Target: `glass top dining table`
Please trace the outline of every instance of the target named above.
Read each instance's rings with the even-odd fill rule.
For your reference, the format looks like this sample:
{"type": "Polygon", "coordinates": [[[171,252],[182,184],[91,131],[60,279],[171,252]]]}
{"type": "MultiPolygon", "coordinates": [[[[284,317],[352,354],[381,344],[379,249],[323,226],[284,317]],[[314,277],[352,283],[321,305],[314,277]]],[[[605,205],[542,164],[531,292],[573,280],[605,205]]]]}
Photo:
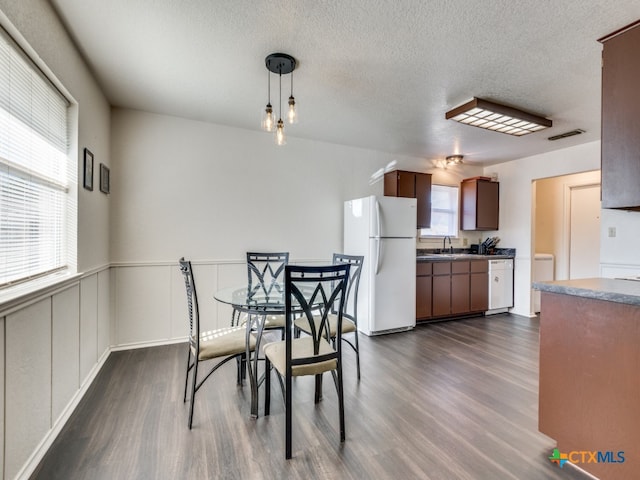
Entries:
{"type": "MultiPolygon", "coordinates": [[[[261,289],[251,291],[246,284],[243,285],[219,289],[214,295],[216,301],[230,305],[234,308],[234,314],[246,313],[244,320],[246,328],[246,360],[247,369],[251,391],[251,417],[255,419],[258,415],[258,364],[260,348],[263,338],[266,320],[270,316],[280,316],[285,314],[285,298],[284,285],[275,285],[269,293],[261,289]],[[250,335],[255,337],[256,342],[254,353],[250,348],[250,335]]],[[[274,328],[269,330],[282,331],[274,328]]],[[[284,324],[284,319],[279,323],[284,324]]]]}
{"type": "Polygon", "coordinates": [[[213,297],[218,301],[232,306],[237,310],[248,313],[275,314],[283,314],[285,310],[285,298],[284,285],[274,287],[268,294],[261,289],[257,291],[250,291],[246,285],[229,287],[217,291],[213,297]]]}
{"type": "MultiPolygon", "coordinates": [[[[245,313],[246,338],[247,352],[246,350],[247,368],[251,390],[251,418],[258,418],[258,364],[260,348],[264,331],[268,329],[280,332],[280,329],[265,327],[267,317],[285,315],[285,290],[282,284],[274,285],[268,293],[262,289],[251,289],[245,284],[221,289],[215,292],[214,297],[217,301],[232,306],[236,312],[245,313]],[[249,348],[251,335],[255,336],[256,342],[254,354],[249,348]]],[[[317,299],[319,305],[323,300],[320,295],[317,299]]],[[[283,318],[281,324],[285,323],[283,318]]]]}

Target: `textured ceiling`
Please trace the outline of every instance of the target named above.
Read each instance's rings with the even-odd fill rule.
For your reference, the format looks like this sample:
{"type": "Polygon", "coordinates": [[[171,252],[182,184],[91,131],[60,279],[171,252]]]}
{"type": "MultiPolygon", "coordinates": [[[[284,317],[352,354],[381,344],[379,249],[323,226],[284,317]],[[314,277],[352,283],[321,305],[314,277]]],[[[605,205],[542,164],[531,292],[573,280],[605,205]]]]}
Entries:
{"type": "MultiPolygon", "coordinates": [[[[263,61],[270,52],[286,52],[299,61],[294,76],[294,93],[299,107],[300,123],[286,128],[288,135],[434,160],[456,153],[465,154],[465,162],[487,165],[600,139],[600,46],[597,39],[640,18],[640,0],[482,0],[278,0],[50,0],[113,105],[256,130],[267,98],[267,72],[263,61]],[[518,107],[554,120],[553,128],[523,137],[513,137],[444,120],[445,112],[475,96],[518,107]],[[547,137],[580,127],[587,133],[550,143],[547,137]]],[[[278,104],[277,77],[272,77],[272,104],[278,104]]],[[[289,76],[282,77],[284,103],[289,94],[289,76]]]]}

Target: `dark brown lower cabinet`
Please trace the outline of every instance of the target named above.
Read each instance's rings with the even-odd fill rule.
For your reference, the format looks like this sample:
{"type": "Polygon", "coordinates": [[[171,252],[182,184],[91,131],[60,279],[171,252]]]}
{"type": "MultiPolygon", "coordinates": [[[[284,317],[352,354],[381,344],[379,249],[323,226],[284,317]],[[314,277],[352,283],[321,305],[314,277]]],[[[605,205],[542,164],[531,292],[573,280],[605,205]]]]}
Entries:
{"type": "Polygon", "coordinates": [[[488,268],[488,261],[484,260],[470,261],[470,311],[486,311],[488,308],[488,289],[489,285],[488,268]]]}
{"type": "Polygon", "coordinates": [[[439,317],[445,315],[449,315],[451,310],[451,262],[434,262],[433,265],[432,315],[434,317],[439,317]]]}
{"type": "Polygon", "coordinates": [[[451,271],[451,308],[450,313],[453,315],[458,315],[468,313],[470,310],[470,302],[469,265],[469,261],[458,261],[452,262],[451,271]]]}
{"type": "Polygon", "coordinates": [[[432,314],[432,263],[418,262],[416,268],[416,318],[425,319],[430,318],[432,314]]]}
{"type": "Polygon", "coordinates": [[[417,262],[416,293],[416,317],[418,321],[425,321],[450,317],[461,316],[483,312],[488,309],[488,260],[466,260],[423,262],[417,262]]]}

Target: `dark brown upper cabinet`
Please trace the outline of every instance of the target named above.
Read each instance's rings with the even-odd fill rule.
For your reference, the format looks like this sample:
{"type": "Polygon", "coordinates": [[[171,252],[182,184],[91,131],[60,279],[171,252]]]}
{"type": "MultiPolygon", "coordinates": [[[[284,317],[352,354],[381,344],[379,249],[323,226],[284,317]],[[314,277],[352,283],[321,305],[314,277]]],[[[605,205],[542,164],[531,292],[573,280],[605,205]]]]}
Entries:
{"type": "Polygon", "coordinates": [[[640,75],[640,20],[600,39],[603,44],[602,65],[601,184],[602,207],[640,211],[640,134],[640,115],[640,89],[638,85],[640,75]]]}
{"type": "Polygon", "coordinates": [[[389,196],[417,198],[417,228],[429,228],[431,216],[431,174],[398,170],[387,172],[384,177],[384,195],[389,196]]]}
{"type": "Polygon", "coordinates": [[[461,183],[461,208],[462,212],[460,222],[461,230],[485,230],[490,231],[498,230],[499,226],[499,183],[485,177],[473,177],[475,178],[464,179],[461,183]]]}

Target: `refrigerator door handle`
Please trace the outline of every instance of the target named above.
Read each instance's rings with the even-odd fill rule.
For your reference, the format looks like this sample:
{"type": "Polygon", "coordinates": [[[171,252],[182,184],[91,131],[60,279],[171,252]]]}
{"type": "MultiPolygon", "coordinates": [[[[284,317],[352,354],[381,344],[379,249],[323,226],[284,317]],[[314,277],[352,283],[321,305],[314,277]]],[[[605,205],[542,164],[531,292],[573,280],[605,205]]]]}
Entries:
{"type": "Polygon", "coordinates": [[[380,204],[376,197],[375,201],[376,213],[376,229],[374,235],[376,237],[380,237],[381,235],[381,229],[380,216],[381,218],[380,211],[380,204]]]}
{"type": "Polygon", "coordinates": [[[378,275],[380,267],[380,261],[381,257],[380,253],[381,245],[381,241],[380,237],[376,237],[375,239],[376,243],[376,253],[375,266],[376,264],[375,271],[375,275],[378,275]]]}

